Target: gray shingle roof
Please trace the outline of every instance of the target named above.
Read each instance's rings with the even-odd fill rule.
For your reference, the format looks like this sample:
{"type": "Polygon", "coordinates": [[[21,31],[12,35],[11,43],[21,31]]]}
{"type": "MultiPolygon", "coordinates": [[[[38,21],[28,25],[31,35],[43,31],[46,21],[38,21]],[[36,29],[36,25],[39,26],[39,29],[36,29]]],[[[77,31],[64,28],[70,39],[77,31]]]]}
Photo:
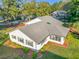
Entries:
{"type": "Polygon", "coordinates": [[[69,29],[65,27],[62,26],[63,23],[58,20],[57,20],[50,16],[44,16],[42,17],[37,17],[41,20],[43,21],[33,24],[29,25],[28,25],[23,28],[20,29],[20,31],[21,31],[26,35],[36,42],[37,43],[39,43],[43,40],[49,35],[53,34],[62,36],[66,37],[66,36],[69,31],[69,29]]]}

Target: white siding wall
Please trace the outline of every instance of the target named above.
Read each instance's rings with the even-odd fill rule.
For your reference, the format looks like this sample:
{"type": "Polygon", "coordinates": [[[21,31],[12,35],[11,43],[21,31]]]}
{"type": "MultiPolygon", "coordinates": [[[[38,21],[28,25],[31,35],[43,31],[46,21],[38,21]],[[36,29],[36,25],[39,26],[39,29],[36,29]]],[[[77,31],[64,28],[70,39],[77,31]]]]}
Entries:
{"type": "Polygon", "coordinates": [[[43,44],[38,44],[36,48],[38,50],[39,50],[46,44],[47,44],[50,39],[50,37],[48,36],[43,44]]]}
{"type": "Polygon", "coordinates": [[[35,49],[35,42],[32,40],[27,36],[20,31],[19,30],[15,30],[15,31],[9,33],[10,39],[11,41],[21,45],[29,48],[35,49]],[[26,45],[26,40],[34,42],[33,43],[33,47],[32,47],[28,45],[26,45]],[[20,37],[24,39],[24,44],[18,41],[17,37],[20,37]],[[16,39],[14,39],[13,40],[12,35],[16,36],[16,39]]]}
{"type": "Polygon", "coordinates": [[[54,42],[60,44],[62,44],[63,46],[64,42],[64,37],[61,37],[61,42],[60,42],[50,39],[50,37],[49,35],[46,39],[46,41],[41,45],[40,43],[39,45],[35,44],[37,45],[36,49],[39,50],[46,44],[49,42],[47,41],[54,42]]]}
{"type": "Polygon", "coordinates": [[[64,44],[64,39],[66,38],[62,37],[61,38],[61,44],[64,44]]]}

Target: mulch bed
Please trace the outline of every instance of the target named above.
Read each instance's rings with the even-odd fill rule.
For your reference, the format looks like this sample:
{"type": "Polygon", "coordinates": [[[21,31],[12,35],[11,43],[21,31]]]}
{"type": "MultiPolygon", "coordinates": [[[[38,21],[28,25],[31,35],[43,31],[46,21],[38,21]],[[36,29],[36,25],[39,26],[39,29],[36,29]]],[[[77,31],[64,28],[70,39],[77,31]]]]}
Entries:
{"type": "Polygon", "coordinates": [[[40,51],[39,50],[37,57],[37,58],[41,58],[43,55],[44,54],[40,51]]]}
{"type": "Polygon", "coordinates": [[[23,47],[19,45],[12,42],[13,41],[7,40],[4,44],[4,46],[7,46],[13,48],[21,48],[23,47]]]}
{"type": "Polygon", "coordinates": [[[22,23],[18,25],[17,24],[16,28],[21,28],[25,26],[26,25],[22,23]]]}
{"type": "Polygon", "coordinates": [[[48,42],[47,45],[50,44],[54,44],[54,45],[66,48],[68,47],[68,42],[66,40],[63,45],[61,44],[60,44],[53,42],[48,42]]]}
{"type": "Polygon", "coordinates": [[[30,57],[32,57],[33,52],[34,51],[30,50],[27,55],[30,57]]]}
{"type": "MultiPolygon", "coordinates": [[[[32,56],[34,52],[34,51],[30,49],[30,50],[27,55],[31,58],[32,58],[32,56]]],[[[43,55],[41,51],[40,51],[38,52],[37,53],[37,57],[35,58],[41,58],[43,55]]]]}

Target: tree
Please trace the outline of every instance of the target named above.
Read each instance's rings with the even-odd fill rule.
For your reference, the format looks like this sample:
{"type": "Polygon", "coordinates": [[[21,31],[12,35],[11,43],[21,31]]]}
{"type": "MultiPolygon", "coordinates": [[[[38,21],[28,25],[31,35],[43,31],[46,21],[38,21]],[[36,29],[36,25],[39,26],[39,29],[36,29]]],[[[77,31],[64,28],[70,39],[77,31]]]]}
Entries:
{"type": "Polygon", "coordinates": [[[22,15],[27,16],[29,16],[29,17],[29,21],[31,17],[30,16],[31,16],[35,15],[36,11],[36,2],[34,1],[30,2],[29,2],[23,5],[22,15]]]}
{"type": "Polygon", "coordinates": [[[1,15],[4,19],[5,21],[8,20],[15,20],[15,19],[19,12],[19,8],[18,10],[16,0],[2,0],[3,2],[3,8],[0,9],[1,11],[1,15]]]}
{"type": "Polygon", "coordinates": [[[51,15],[50,14],[51,10],[52,12],[51,5],[49,3],[45,2],[42,2],[38,3],[37,11],[36,15],[39,16],[51,15]]]}
{"type": "Polygon", "coordinates": [[[65,3],[61,1],[57,2],[53,4],[52,3],[52,7],[51,5],[53,11],[59,10],[63,10],[63,7],[65,3]]]}
{"type": "Polygon", "coordinates": [[[67,10],[69,15],[70,15],[68,18],[69,22],[73,24],[74,22],[79,21],[79,4],[78,3],[79,1],[75,0],[73,0],[70,2],[71,6],[69,10],[67,10]]]}

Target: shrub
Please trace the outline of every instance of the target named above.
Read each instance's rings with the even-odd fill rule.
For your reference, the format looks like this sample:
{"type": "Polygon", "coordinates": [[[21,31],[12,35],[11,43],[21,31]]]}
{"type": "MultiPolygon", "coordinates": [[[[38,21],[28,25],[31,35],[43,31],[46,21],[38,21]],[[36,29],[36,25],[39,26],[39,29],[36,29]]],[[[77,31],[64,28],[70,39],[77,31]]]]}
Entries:
{"type": "Polygon", "coordinates": [[[25,47],[24,46],[23,51],[24,53],[28,53],[30,49],[25,47]]]}
{"type": "Polygon", "coordinates": [[[4,42],[5,41],[1,41],[0,44],[0,46],[2,46],[4,42]]]}
{"type": "Polygon", "coordinates": [[[37,52],[33,52],[32,57],[34,59],[38,58],[37,57],[37,52]]]}
{"type": "Polygon", "coordinates": [[[72,34],[74,38],[79,39],[79,34],[78,34],[75,32],[72,33],[72,34]]]}
{"type": "Polygon", "coordinates": [[[45,47],[46,49],[45,45],[40,51],[43,53],[45,53],[46,52],[45,47]]]}
{"type": "Polygon", "coordinates": [[[8,38],[9,40],[9,35],[7,34],[3,34],[5,33],[0,32],[0,45],[1,47],[8,38]]]}

